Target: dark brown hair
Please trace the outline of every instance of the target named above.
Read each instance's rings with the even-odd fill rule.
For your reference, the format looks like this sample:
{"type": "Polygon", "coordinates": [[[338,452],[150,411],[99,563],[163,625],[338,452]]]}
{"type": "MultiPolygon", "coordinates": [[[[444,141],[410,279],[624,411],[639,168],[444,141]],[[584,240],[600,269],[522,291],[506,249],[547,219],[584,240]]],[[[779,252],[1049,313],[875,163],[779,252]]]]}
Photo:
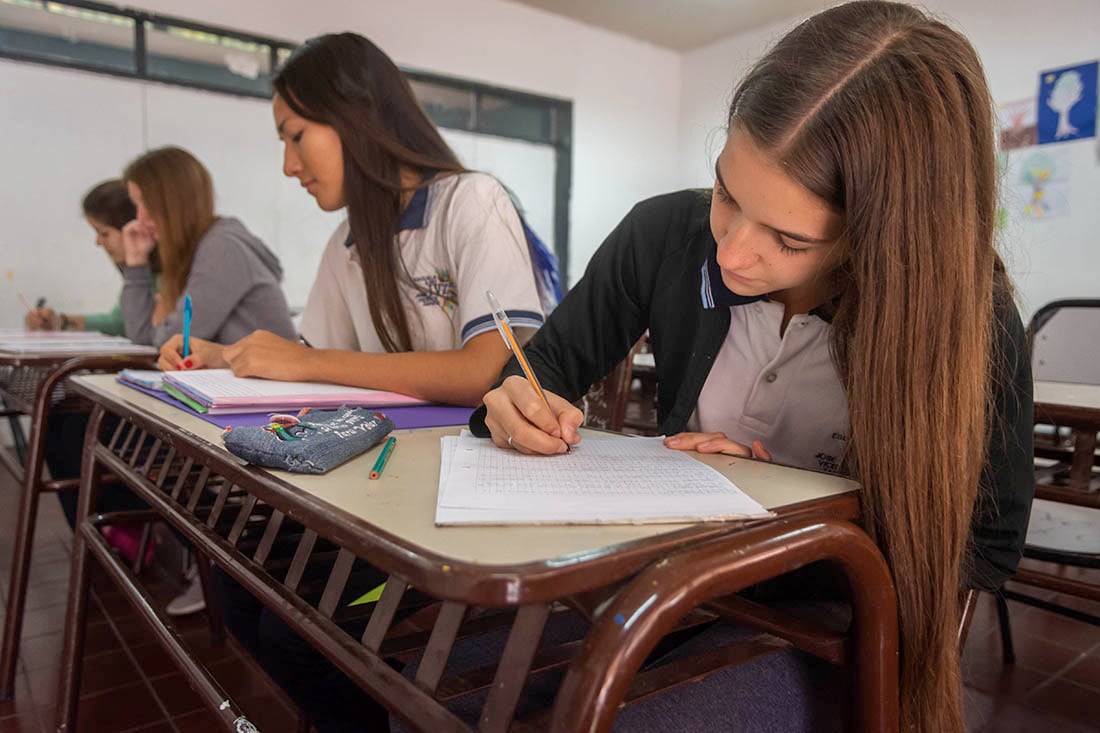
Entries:
{"type": "Polygon", "coordinates": [[[135,184],[141,192],[144,205],[155,222],[157,229],[157,250],[163,271],[158,292],[168,309],[174,308],[185,287],[199,242],[215,221],[213,185],[208,171],[192,154],[178,147],[165,147],[147,152],[129,164],[124,173],[124,180],[135,184]]]}
{"type": "Polygon", "coordinates": [[[112,179],[101,182],[87,192],[82,201],[82,209],[85,216],[93,218],[105,225],[120,230],[136,216],[136,209],[128,194],[125,183],[120,179],[112,179]]]}
{"type": "Polygon", "coordinates": [[[351,32],[315,37],[296,49],[272,81],[276,92],[298,116],[333,127],[340,138],[344,163],[344,191],[351,234],[361,262],[373,324],[387,352],[412,350],[412,340],[399,286],[400,277],[412,284],[400,257],[396,235],[402,209],[402,168],[425,175],[436,172],[460,172],[465,170],[417,101],[406,77],[383,51],[365,38],[351,32]]]}
{"type": "Polygon", "coordinates": [[[847,393],[852,431],[844,464],[861,483],[864,526],[880,546],[893,571],[898,596],[901,639],[902,729],[963,731],[958,631],[963,567],[987,435],[994,288],[1007,289],[993,244],[996,188],[992,103],[978,55],[964,36],[909,5],[869,0],[838,6],[814,16],[790,32],[754,66],[734,94],[729,123],[745,131],[795,179],[846,217],[846,230],[835,253],[842,290],[833,324],[833,350],[847,393]]]}

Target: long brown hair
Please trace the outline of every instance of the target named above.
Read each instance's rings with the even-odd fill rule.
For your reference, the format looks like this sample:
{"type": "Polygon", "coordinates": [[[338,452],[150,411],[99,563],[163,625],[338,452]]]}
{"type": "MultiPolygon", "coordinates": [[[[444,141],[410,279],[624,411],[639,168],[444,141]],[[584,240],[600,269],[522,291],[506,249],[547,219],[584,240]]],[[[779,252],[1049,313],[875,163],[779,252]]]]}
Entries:
{"type": "Polygon", "coordinates": [[[846,216],[846,230],[838,245],[838,276],[843,288],[832,327],[833,353],[847,391],[852,430],[844,465],[861,482],[864,525],[882,549],[892,569],[898,595],[901,638],[901,714],[904,729],[963,731],[958,631],[960,594],[971,520],[986,446],[995,274],[999,261],[994,246],[996,182],[992,103],[978,55],[962,35],[911,6],[868,0],[841,5],[816,15],[795,28],[753,67],[734,94],[729,123],[747,131],[792,177],[846,216]]]}
{"type": "Polygon", "coordinates": [[[344,163],[344,190],[352,239],[357,248],[365,282],[372,321],[385,349],[390,352],[412,350],[412,339],[399,285],[401,278],[412,284],[401,260],[396,236],[402,208],[402,168],[423,174],[438,172],[462,172],[464,168],[419,104],[406,77],[383,51],[365,38],[351,32],[315,37],[296,49],[272,81],[276,91],[298,116],[333,127],[340,138],[344,163]]]}
{"type": "Polygon", "coordinates": [[[144,205],[155,222],[157,229],[157,250],[163,272],[158,291],[162,299],[169,308],[173,308],[184,290],[199,241],[215,221],[213,185],[208,171],[192,154],[178,147],[165,147],[147,152],[129,164],[124,173],[124,179],[136,185],[141,192],[144,205]]]}

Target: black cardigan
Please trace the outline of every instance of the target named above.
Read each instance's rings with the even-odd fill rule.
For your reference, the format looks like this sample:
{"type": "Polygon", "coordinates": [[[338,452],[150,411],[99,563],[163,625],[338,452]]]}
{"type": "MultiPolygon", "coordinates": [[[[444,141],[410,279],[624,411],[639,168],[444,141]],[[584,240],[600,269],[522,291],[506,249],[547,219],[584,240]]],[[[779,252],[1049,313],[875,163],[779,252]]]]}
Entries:
{"type": "MultiPolygon", "coordinates": [[[[709,226],[709,193],[693,190],[658,196],[636,205],[594,254],[583,276],[524,349],[544,388],[575,402],[622,359],[648,328],[656,363],[658,392],[658,416],[661,433],[672,434],[683,431],[730,325],[729,307],[703,308],[701,292],[705,284],[701,274],[717,247],[709,226]]],[[[986,464],[983,470],[972,536],[975,551],[967,573],[968,584],[984,589],[995,589],[1015,571],[1023,546],[1034,488],[1032,383],[1023,325],[1013,303],[998,304],[994,348],[998,358],[986,464]]],[[[752,300],[725,290],[711,293],[718,306],[734,305],[752,300]]],[[[473,433],[486,437],[483,406],[470,419],[473,433]]],[[[522,373],[514,359],[505,368],[503,377],[522,373]]]]}

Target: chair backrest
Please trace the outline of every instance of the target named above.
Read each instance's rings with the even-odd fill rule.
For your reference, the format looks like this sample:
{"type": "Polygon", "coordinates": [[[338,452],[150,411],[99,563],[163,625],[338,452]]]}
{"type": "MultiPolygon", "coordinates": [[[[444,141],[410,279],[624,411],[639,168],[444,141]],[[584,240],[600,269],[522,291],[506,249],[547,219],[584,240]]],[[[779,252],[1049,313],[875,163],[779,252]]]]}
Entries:
{"type": "Polygon", "coordinates": [[[1082,384],[1100,384],[1100,299],[1075,299],[1054,301],[1042,307],[1034,314],[1028,327],[1028,336],[1032,357],[1033,376],[1037,380],[1067,382],[1082,384]]]}
{"type": "Polygon", "coordinates": [[[645,341],[644,335],[631,349],[625,358],[605,377],[592,385],[584,397],[585,426],[622,433],[633,377],[633,365],[635,356],[641,349],[645,341]]]}

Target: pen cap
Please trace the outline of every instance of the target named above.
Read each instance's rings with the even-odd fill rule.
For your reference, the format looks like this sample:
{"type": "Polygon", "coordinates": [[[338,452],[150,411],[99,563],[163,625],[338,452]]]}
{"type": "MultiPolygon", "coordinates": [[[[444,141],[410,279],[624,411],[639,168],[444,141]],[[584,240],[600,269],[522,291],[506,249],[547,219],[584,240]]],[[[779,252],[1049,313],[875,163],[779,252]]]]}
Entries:
{"type": "Polygon", "coordinates": [[[506,313],[498,301],[490,290],[486,290],[486,295],[494,322],[504,341],[509,350],[512,351],[511,342],[508,333],[509,325],[509,321],[506,313]]]}

